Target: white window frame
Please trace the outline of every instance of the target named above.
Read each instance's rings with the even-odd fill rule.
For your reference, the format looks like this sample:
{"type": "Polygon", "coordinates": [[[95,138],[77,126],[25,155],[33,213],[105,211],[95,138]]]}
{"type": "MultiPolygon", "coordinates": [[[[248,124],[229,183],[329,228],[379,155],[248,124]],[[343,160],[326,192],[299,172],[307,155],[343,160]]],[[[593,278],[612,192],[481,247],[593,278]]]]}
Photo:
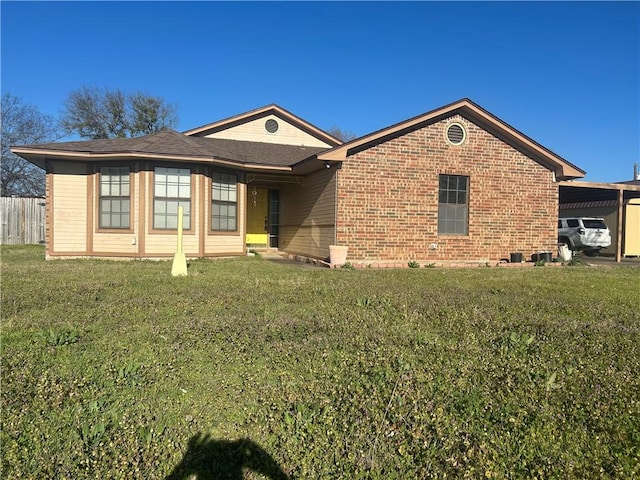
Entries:
{"type": "Polygon", "coordinates": [[[191,205],[192,187],[191,168],[167,167],[155,167],[154,172],[153,226],[155,230],[177,230],[178,207],[183,205],[183,227],[186,231],[191,229],[191,205]]]}

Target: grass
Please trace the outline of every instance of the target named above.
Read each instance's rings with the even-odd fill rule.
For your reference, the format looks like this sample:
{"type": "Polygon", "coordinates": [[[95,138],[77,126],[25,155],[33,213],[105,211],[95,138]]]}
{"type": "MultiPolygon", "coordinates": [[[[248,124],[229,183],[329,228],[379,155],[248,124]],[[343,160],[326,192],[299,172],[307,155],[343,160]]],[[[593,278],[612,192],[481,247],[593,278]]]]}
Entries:
{"type": "Polygon", "coordinates": [[[188,277],[170,277],[171,262],[74,260],[45,262],[42,247],[2,247],[2,329],[1,450],[3,478],[116,478],[181,479],[193,474],[200,479],[235,478],[306,478],[392,479],[397,478],[632,478],[640,476],[640,308],[637,267],[603,267],[512,269],[495,268],[390,270],[302,269],[253,258],[190,261],[188,277]]]}

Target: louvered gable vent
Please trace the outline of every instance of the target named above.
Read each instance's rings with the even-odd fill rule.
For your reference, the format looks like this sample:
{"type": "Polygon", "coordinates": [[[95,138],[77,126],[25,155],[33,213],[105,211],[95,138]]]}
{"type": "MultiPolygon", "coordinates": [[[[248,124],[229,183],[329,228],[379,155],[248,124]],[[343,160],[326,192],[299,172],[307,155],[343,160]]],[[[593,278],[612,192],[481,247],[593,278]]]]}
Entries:
{"type": "Polygon", "coordinates": [[[458,124],[452,124],[447,127],[447,138],[451,144],[459,145],[463,142],[465,138],[465,134],[464,130],[462,126],[458,124]]]}

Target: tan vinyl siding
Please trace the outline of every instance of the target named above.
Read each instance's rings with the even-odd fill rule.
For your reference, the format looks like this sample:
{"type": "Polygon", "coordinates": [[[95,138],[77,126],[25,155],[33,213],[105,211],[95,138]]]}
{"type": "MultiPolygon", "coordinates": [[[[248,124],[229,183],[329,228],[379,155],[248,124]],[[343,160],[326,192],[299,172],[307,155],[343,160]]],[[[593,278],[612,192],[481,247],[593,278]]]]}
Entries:
{"type": "MultiPolygon", "coordinates": [[[[99,229],[99,174],[83,164],[56,164],[56,171],[51,182],[52,200],[52,236],[53,242],[52,255],[146,258],[164,257],[171,258],[176,251],[177,243],[177,231],[153,230],[153,164],[138,172],[132,164],[131,185],[131,229],[99,229]],[[88,200],[87,195],[92,191],[94,197],[88,200]]],[[[242,255],[244,251],[244,238],[246,185],[238,184],[238,233],[210,232],[210,221],[211,184],[209,175],[196,171],[199,167],[192,167],[191,198],[192,228],[183,234],[183,250],[188,257],[235,255],[242,255]]]]}
{"type": "Polygon", "coordinates": [[[274,115],[270,115],[211,134],[206,136],[212,138],[217,138],[278,144],[315,147],[330,147],[330,145],[301,130],[293,125],[274,115]],[[270,119],[276,120],[279,126],[278,130],[274,133],[267,132],[265,128],[265,122],[270,119]]]}
{"type": "MultiPolygon", "coordinates": [[[[151,256],[162,255],[171,256],[176,252],[177,242],[177,234],[175,230],[173,232],[165,234],[156,234],[147,236],[145,246],[145,254],[151,256]]],[[[183,250],[186,256],[192,257],[199,256],[198,245],[199,243],[196,235],[183,235],[183,250]]]]}
{"type": "Polygon", "coordinates": [[[138,242],[136,234],[126,233],[96,233],[94,235],[93,250],[96,255],[105,254],[120,254],[125,253],[135,255],[138,253],[138,242]]]}
{"type": "Polygon", "coordinates": [[[244,248],[243,236],[238,235],[228,236],[217,235],[213,236],[209,236],[205,241],[205,255],[208,256],[226,255],[237,254],[243,254],[244,248]]]}
{"type": "Polygon", "coordinates": [[[335,242],[335,205],[336,183],[336,168],[319,171],[304,178],[304,185],[289,185],[281,189],[280,234],[280,249],[292,253],[318,258],[326,258],[329,253],[329,246],[335,242]]]}
{"type": "Polygon", "coordinates": [[[88,209],[87,192],[88,178],[85,165],[81,165],[59,162],[56,166],[53,177],[52,194],[54,199],[52,217],[54,227],[52,234],[53,245],[51,249],[53,253],[84,253],[87,249],[87,227],[88,209]]]}

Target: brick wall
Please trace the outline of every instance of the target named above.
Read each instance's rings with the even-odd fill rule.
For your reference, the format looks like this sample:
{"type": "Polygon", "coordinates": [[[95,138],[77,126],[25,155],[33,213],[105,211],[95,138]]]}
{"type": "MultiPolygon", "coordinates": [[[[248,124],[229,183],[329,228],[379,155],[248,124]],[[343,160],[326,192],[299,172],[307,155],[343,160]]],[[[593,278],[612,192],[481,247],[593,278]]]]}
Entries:
{"type": "Polygon", "coordinates": [[[558,187],[551,172],[463,117],[457,115],[380,144],[347,158],[338,174],[337,242],[349,246],[349,260],[497,260],[509,257],[510,252],[523,252],[527,258],[531,253],[543,250],[557,251],[558,187]],[[438,235],[438,182],[440,174],[469,176],[469,210],[468,236],[438,235]],[[445,127],[452,121],[460,122],[466,129],[466,139],[463,145],[455,146],[446,142],[445,127]],[[430,244],[437,244],[437,249],[430,249],[430,244]]]}

